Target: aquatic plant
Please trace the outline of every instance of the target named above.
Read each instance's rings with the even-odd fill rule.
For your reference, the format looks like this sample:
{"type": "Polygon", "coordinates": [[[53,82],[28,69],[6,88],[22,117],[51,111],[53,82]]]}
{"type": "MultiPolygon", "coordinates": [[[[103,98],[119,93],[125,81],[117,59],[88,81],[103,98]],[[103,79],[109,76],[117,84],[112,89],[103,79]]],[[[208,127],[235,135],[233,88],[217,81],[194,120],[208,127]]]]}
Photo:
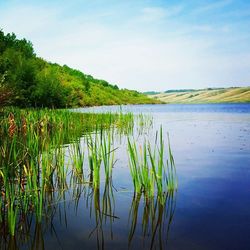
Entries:
{"type": "MultiPolygon", "coordinates": [[[[80,197],[88,186],[91,191],[90,197],[93,205],[100,244],[102,244],[103,236],[102,226],[107,223],[110,227],[110,236],[113,237],[112,226],[113,221],[118,218],[115,214],[115,204],[112,178],[115,162],[115,154],[118,142],[116,138],[120,136],[126,141],[128,135],[128,150],[130,162],[130,169],[136,196],[145,198],[147,204],[156,197],[163,205],[168,191],[176,189],[176,173],[171,148],[164,146],[162,129],[156,135],[155,144],[151,144],[149,140],[144,139],[144,144],[140,147],[137,142],[130,137],[133,133],[133,129],[138,126],[151,126],[151,120],[142,116],[136,118],[130,113],[85,114],[62,110],[24,110],[9,108],[1,112],[0,129],[0,225],[6,232],[5,236],[16,237],[16,233],[23,225],[22,216],[34,218],[38,237],[43,223],[52,220],[57,210],[62,221],[67,225],[67,221],[61,211],[66,211],[66,197],[74,200],[76,212],[80,197]],[[168,151],[169,160],[165,159],[166,148],[168,151]]],[[[136,130],[140,136],[144,134],[136,130]]],[[[138,209],[136,202],[134,211],[138,209]]],[[[148,224],[145,219],[144,228],[148,224]]],[[[145,213],[150,213],[146,208],[145,213]]]]}
{"type": "Polygon", "coordinates": [[[114,156],[115,148],[113,148],[113,144],[114,134],[113,135],[112,130],[110,131],[105,131],[101,130],[101,136],[100,134],[101,140],[101,151],[103,162],[105,173],[106,183],[112,176],[112,169],[115,163],[114,156]]]}
{"type": "Polygon", "coordinates": [[[174,161],[170,145],[168,142],[168,150],[169,158],[165,163],[165,145],[164,145],[162,128],[161,126],[160,131],[159,140],[158,137],[158,132],[156,132],[154,148],[153,149],[149,141],[144,141],[143,146],[139,146],[139,150],[135,141],[131,142],[131,140],[128,136],[128,147],[129,161],[130,171],[132,178],[135,192],[138,193],[142,192],[148,197],[154,196],[155,192],[155,186],[157,191],[157,195],[160,197],[168,191],[177,189],[177,183],[176,170],[174,161]]]}
{"type": "Polygon", "coordinates": [[[130,171],[132,178],[136,194],[142,192],[147,193],[148,196],[153,196],[154,194],[154,180],[152,172],[148,164],[147,155],[147,150],[145,142],[142,149],[140,146],[138,153],[137,145],[135,142],[131,142],[129,138],[128,139],[128,144],[129,160],[130,171]]]}
{"type": "Polygon", "coordinates": [[[102,159],[101,150],[101,142],[97,134],[93,135],[89,134],[87,138],[88,150],[89,167],[90,171],[90,182],[93,183],[94,187],[99,187],[100,181],[100,171],[102,159]]]}
{"type": "Polygon", "coordinates": [[[45,212],[47,195],[57,191],[59,195],[58,199],[63,198],[65,190],[71,185],[84,183],[84,158],[85,154],[79,138],[85,135],[89,150],[89,167],[92,173],[94,186],[99,188],[101,163],[103,163],[106,177],[107,180],[111,178],[114,161],[113,134],[116,124],[123,124],[124,127],[130,127],[133,121],[132,116],[124,114],[87,114],[72,112],[64,110],[22,110],[14,108],[6,108],[0,114],[1,118],[0,125],[0,222],[7,221],[8,230],[10,235],[15,235],[17,221],[21,214],[34,213],[38,222],[41,222],[45,212]],[[112,132],[104,132],[110,128],[112,132]]]}

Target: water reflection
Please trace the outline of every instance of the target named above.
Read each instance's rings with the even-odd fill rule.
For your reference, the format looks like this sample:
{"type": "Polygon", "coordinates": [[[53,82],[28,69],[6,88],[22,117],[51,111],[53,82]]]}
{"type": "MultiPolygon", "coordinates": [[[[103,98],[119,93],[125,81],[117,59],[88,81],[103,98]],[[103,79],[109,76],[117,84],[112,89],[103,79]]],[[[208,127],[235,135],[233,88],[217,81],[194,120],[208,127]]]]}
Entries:
{"type": "Polygon", "coordinates": [[[142,226],[141,230],[141,234],[143,237],[143,246],[147,249],[166,249],[167,245],[168,237],[170,230],[170,226],[174,215],[176,204],[175,192],[169,192],[165,194],[164,199],[154,198],[156,199],[149,199],[144,197],[140,194],[134,195],[131,206],[129,214],[129,219],[130,229],[128,237],[128,244],[130,248],[133,244],[133,240],[138,224],[142,226]],[[139,214],[140,204],[142,207],[142,213],[141,218],[138,219],[139,214]]]}
{"type": "Polygon", "coordinates": [[[103,227],[104,225],[108,226],[109,230],[109,236],[112,241],[113,239],[113,230],[112,225],[115,219],[119,219],[115,214],[115,201],[113,192],[112,179],[110,178],[105,181],[104,189],[102,195],[101,192],[100,187],[89,186],[89,192],[88,196],[87,201],[90,205],[90,217],[94,216],[95,224],[94,228],[92,230],[89,235],[89,238],[96,237],[96,241],[97,249],[104,249],[105,243],[105,239],[104,235],[108,235],[104,231],[103,227]]]}
{"type": "MultiPolygon", "coordinates": [[[[88,212],[91,220],[92,228],[88,227],[89,232],[88,237],[83,240],[95,242],[96,249],[106,249],[106,241],[112,242],[117,234],[113,226],[120,217],[116,214],[115,203],[115,196],[117,190],[113,186],[111,178],[106,180],[103,186],[86,185],[80,184],[70,191],[74,202],[67,202],[68,193],[66,191],[56,192],[46,192],[46,208],[44,211],[42,223],[34,214],[28,215],[25,212],[20,214],[17,226],[19,233],[12,237],[8,232],[5,221],[1,221],[1,228],[0,249],[46,249],[45,238],[49,235],[57,240],[57,248],[62,248],[63,243],[59,239],[57,230],[63,228],[67,229],[71,214],[68,212],[70,205],[76,216],[82,213],[82,208],[85,206],[84,213],[88,212]],[[59,221],[60,227],[57,226],[59,221]]],[[[166,193],[164,199],[147,199],[141,194],[134,195],[131,202],[128,220],[129,220],[127,242],[128,249],[132,247],[135,239],[142,236],[143,240],[142,243],[144,249],[166,249],[171,223],[173,219],[176,203],[175,192],[171,193],[166,193]]],[[[84,227],[84,220],[81,226],[84,227]]]]}

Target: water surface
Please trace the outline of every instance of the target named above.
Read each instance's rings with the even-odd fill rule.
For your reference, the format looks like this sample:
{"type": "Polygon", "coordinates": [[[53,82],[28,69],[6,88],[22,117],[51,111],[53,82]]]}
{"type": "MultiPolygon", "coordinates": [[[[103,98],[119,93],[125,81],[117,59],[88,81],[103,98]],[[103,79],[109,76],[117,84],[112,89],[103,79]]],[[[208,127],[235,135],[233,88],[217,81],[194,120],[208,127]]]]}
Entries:
{"type": "MultiPolygon", "coordinates": [[[[209,104],[193,105],[141,105],[117,107],[118,106],[77,109],[83,112],[112,112],[121,110],[127,112],[151,114],[153,118],[152,128],[144,131],[142,135],[138,138],[138,131],[134,133],[140,145],[144,137],[153,139],[156,130],[163,126],[165,141],[168,132],[178,174],[178,190],[173,196],[169,196],[166,204],[162,207],[153,199],[148,206],[144,199],[137,200],[133,199],[133,188],[129,172],[126,142],[126,137],[117,137],[116,143],[118,148],[115,154],[117,161],[113,170],[113,185],[107,185],[102,181],[100,189],[96,191],[88,187],[66,193],[64,201],[56,205],[53,220],[44,220],[41,226],[34,225],[29,241],[34,241],[40,248],[49,249],[164,249],[243,249],[249,249],[250,243],[250,115],[250,104],[209,104]],[[75,198],[71,198],[74,191],[76,193],[75,198]]],[[[29,248],[24,244],[22,248],[29,248]]]]}

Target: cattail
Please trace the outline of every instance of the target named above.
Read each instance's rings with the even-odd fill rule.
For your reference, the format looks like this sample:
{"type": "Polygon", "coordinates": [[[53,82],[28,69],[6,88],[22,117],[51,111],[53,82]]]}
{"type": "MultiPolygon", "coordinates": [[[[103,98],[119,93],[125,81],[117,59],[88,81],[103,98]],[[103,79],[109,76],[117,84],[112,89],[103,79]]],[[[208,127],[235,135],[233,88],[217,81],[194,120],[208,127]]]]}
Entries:
{"type": "Polygon", "coordinates": [[[44,132],[44,127],[45,125],[43,120],[42,119],[39,123],[39,132],[42,133],[44,132]]]}
{"type": "Polygon", "coordinates": [[[9,126],[8,132],[10,137],[13,137],[14,133],[15,135],[16,127],[15,118],[13,113],[10,113],[8,118],[9,126]]]}
{"type": "Polygon", "coordinates": [[[21,132],[25,135],[27,131],[27,121],[25,117],[23,116],[22,115],[21,124],[21,132]]]}
{"type": "Polygon", "coordinates": [[[25,177],[22,177],[21,180],[21,184],[20,182],[21,186],[20,184],[22,192],[26,191],[25,190],[25,187],[27,183],[27,181],[25,177]]]}

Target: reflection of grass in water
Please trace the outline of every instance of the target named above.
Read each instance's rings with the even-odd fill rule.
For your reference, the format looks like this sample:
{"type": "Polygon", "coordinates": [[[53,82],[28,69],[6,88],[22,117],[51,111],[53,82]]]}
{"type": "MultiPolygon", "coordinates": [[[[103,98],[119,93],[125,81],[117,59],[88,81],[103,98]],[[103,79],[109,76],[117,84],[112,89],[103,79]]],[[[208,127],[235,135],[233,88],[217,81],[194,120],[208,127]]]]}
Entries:
{"type": "MultiPolygon", "coordinates": [[[[157,248],[155,249],[162,249],[166,247],[171,223],[174,215],[176,202],[174,197],[175,191],[164,194],[164,198],[159,199],[159,197],[152,199],[148,199],[144,197],[143,204],[142,225],[142,233],[144,241],[149,240],[150,244],[149,249],[157,248]]],[[[128,239],[128,243],[129,247],[131,246],[136,230],[138,218],[138,211],[140,206],[142,195],[141,193],[134,195],[131,205],[129,215],[130,229],[128,239]]]]}
{"type": "Polygon", "coordinates": [[[115,201],[113,192],[112,179],[110,179],[105,181],[105,183],[104,190],[102,196],[100,193],[100,188],[98,187],[93,187],[91,191],[90,196],[91,201],[90,202],[91,206],[90,210],[94,210],[95,221],[95,225],[94,229],[90,232],[89,237],[89,239],[92,235],[96,234],[97,249],[104,249],[105,243],[105,239],[104,234],[103,225],[108,225],[110,228],[110,238],[112,241],[113,237],[113,228],[112,226],[115,219],[119,219],[115,214],[115,201]]]}

